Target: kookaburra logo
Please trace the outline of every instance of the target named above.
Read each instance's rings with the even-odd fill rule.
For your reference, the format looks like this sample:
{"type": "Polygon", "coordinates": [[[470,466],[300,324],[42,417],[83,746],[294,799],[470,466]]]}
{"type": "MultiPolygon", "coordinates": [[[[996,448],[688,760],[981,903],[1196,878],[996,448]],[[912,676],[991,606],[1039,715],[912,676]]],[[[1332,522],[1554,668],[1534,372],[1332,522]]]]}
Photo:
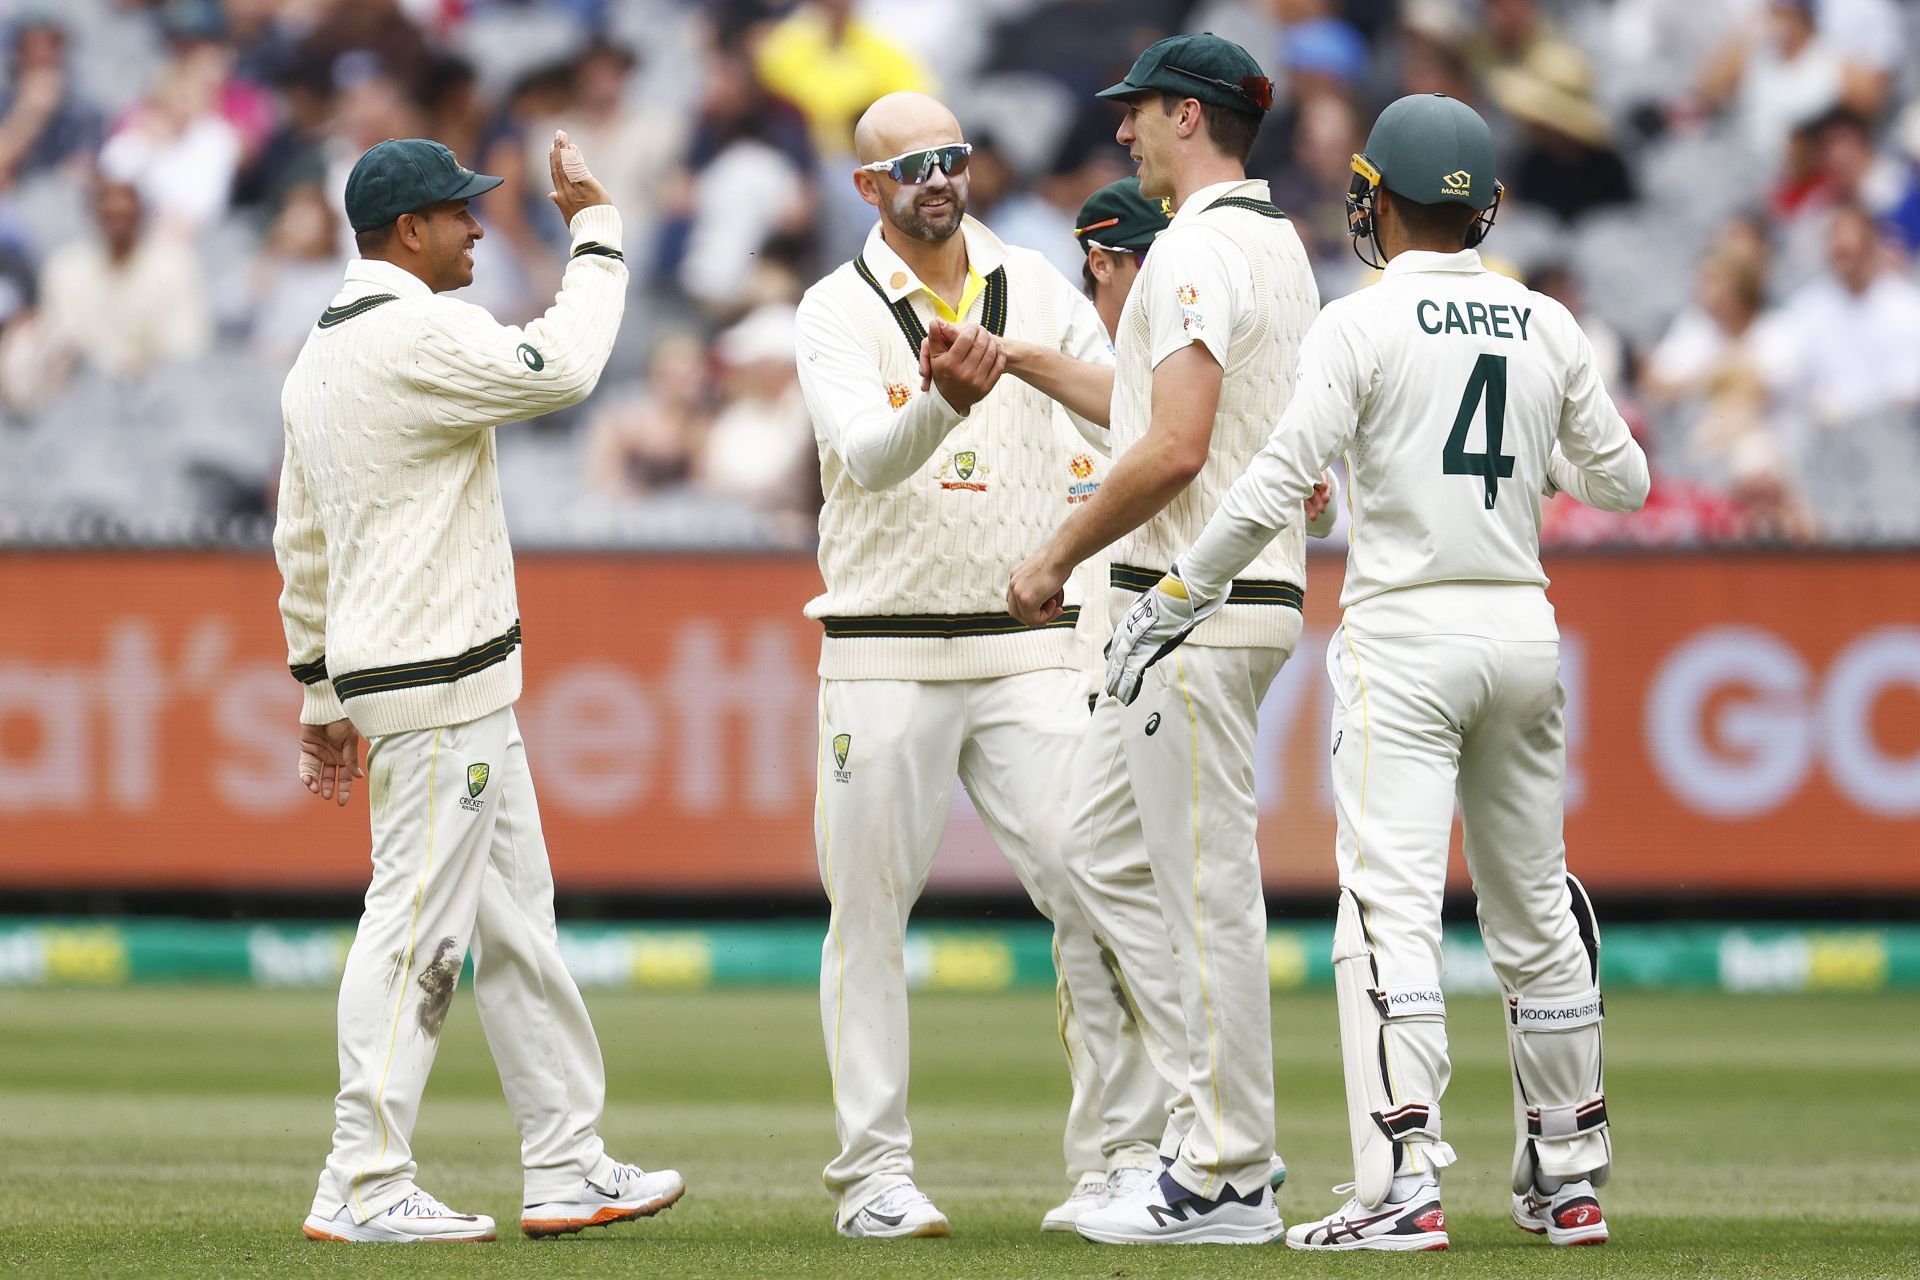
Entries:
{"type": "Polygon", "coordinates": [[[1472,176],[1469,171],[1462,169],[1441,177],[1441,194],[1449,196],[1469,196],[1472,176]]]}

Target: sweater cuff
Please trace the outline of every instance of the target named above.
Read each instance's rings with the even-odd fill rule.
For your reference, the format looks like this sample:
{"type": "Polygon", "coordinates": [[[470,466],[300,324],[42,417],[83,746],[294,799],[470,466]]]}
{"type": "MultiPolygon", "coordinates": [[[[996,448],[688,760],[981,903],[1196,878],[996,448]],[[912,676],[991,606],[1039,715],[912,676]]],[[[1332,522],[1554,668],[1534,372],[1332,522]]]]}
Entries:
{"type": "Polygon", "coordinates": [[[582,245],[595,244],[618,251],[621,247],[622,225],[620,216],[616,208],[610,204],[590,206],[575,214],[569,225],[573,249],[577,252],[582,245]]]}
{"type": "Polygon", "coordinates": [[[323,679],[303,686],[303,704],[299,722],[304,725],[326,725],[347,717],[330,679],[323,679]]]}

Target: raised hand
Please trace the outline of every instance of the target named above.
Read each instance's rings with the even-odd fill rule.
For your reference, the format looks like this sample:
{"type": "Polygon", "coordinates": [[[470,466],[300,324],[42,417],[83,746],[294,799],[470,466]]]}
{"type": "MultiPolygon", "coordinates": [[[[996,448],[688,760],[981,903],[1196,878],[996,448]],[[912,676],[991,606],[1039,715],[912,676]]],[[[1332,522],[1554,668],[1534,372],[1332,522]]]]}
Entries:
{"type": "Polygon", "coordinates": [[[593,178],[579,149],[561,129],[556,131],[549,157],[553,188],[549,195],[568,225],[579,211],[587,207],[611,204],[605,189],[593,178]]]}

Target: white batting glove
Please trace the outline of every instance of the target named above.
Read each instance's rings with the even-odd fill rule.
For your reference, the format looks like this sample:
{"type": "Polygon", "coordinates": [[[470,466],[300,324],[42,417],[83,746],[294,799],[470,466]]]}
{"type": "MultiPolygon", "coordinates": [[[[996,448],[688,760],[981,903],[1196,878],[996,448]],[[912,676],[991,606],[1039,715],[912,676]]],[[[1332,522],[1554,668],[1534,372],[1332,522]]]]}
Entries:
{"type": "Polygon", "coordinates": [[[1122,617],[1107,648],[1108,666],[1104,690],[1124,704],[1131,704],[1139,694],[1146,671],[1184,641],[1198,625],[1222,606],[1226,595],[1199,604],[1192,599],[1176,564],[1156,586],[1141,593],[1122,617]]]}

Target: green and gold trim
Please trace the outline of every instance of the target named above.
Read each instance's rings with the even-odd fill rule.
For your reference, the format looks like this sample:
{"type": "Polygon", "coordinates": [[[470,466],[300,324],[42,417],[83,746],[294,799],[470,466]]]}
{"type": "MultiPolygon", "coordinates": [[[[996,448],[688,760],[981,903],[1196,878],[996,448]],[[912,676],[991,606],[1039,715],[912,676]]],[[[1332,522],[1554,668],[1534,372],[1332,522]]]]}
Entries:
{"type": "Polygon", "coordinates": [[[1013,635],[1039,631],[1072,629],[1077,623],[1080,611],[1077,605],[1065,609],[1059,618],[1038,627],[1029,627],[1007,613],[923,614],[826,617],[822,620],[826,637],[832,639],[878,638],[936,638],[945,639],[1013,635]]]}
{"type": "MultiPolygon", "coordinates": [[[[861,256],[852,261],[856,272],[874,291],[887,307],[901,331],[916,361],[928,332],[912,305],[909,297],[892,300],[861,256]]],[[[1005,336],[1008,313],[1008,281],[1006,269],[1002,266],[986,276],[981,297],[981,325],[997,336],[1005,336]]]]}
{"type": "Polygon", "coordinates": [[[324,653],[312,661],[301,664],[290,664],[290,670],[294,678],[305,685],[312,685],[326,679],[328,675],[324,653]]]}
{"type": "Polygon", "coordinates": [[[324,311],[318,322],[318,327],[322,329],[331,328],[357,317],[383,304],[397,299],[398,295],[387,293],[367,296],[339,307],[330,307],[324,311]]]}
{"type": "MultiPolygon", "coordinates": [[[[1243,605],[1276,605],[1302,610],[1304,601],[1304,590],[1298,585],[1281,580],[1243,579],[1233,580],[1225,603],[1243,605]]],[[[1110,566],[1110,585],[1116,589],[1139,592],[1151,589],[1166,576],[1165,571],[1140,568],[1116,563],[1110,566]]]]}
{"type": "Polygon", "coordinates": [[[603,256],[624,262],[624,254],[621,250],[596,241],[586,241],[574,247],[569,255],[570,260],[584,256],[603,256]]]}
{"type": "Polygon", "coordinates": [[[1205,211],[1210,211],[1222,208],[1236,208],[1246,210],[1271,219],[1287,220],[1287,215],[1271,202],[1245,197],[1226,196],[1218,199],[1208,205],[1205,211]]]}
{"type": "Polygon", "coordinates": [[[357,697],[409,688],[450,683],[469,677],[506,660],[522,644],[521,624],[517,621],[508,631],[453,657],[370,669],[345,674],[334,679],[335,692],[342,701],[357,697]]]}

